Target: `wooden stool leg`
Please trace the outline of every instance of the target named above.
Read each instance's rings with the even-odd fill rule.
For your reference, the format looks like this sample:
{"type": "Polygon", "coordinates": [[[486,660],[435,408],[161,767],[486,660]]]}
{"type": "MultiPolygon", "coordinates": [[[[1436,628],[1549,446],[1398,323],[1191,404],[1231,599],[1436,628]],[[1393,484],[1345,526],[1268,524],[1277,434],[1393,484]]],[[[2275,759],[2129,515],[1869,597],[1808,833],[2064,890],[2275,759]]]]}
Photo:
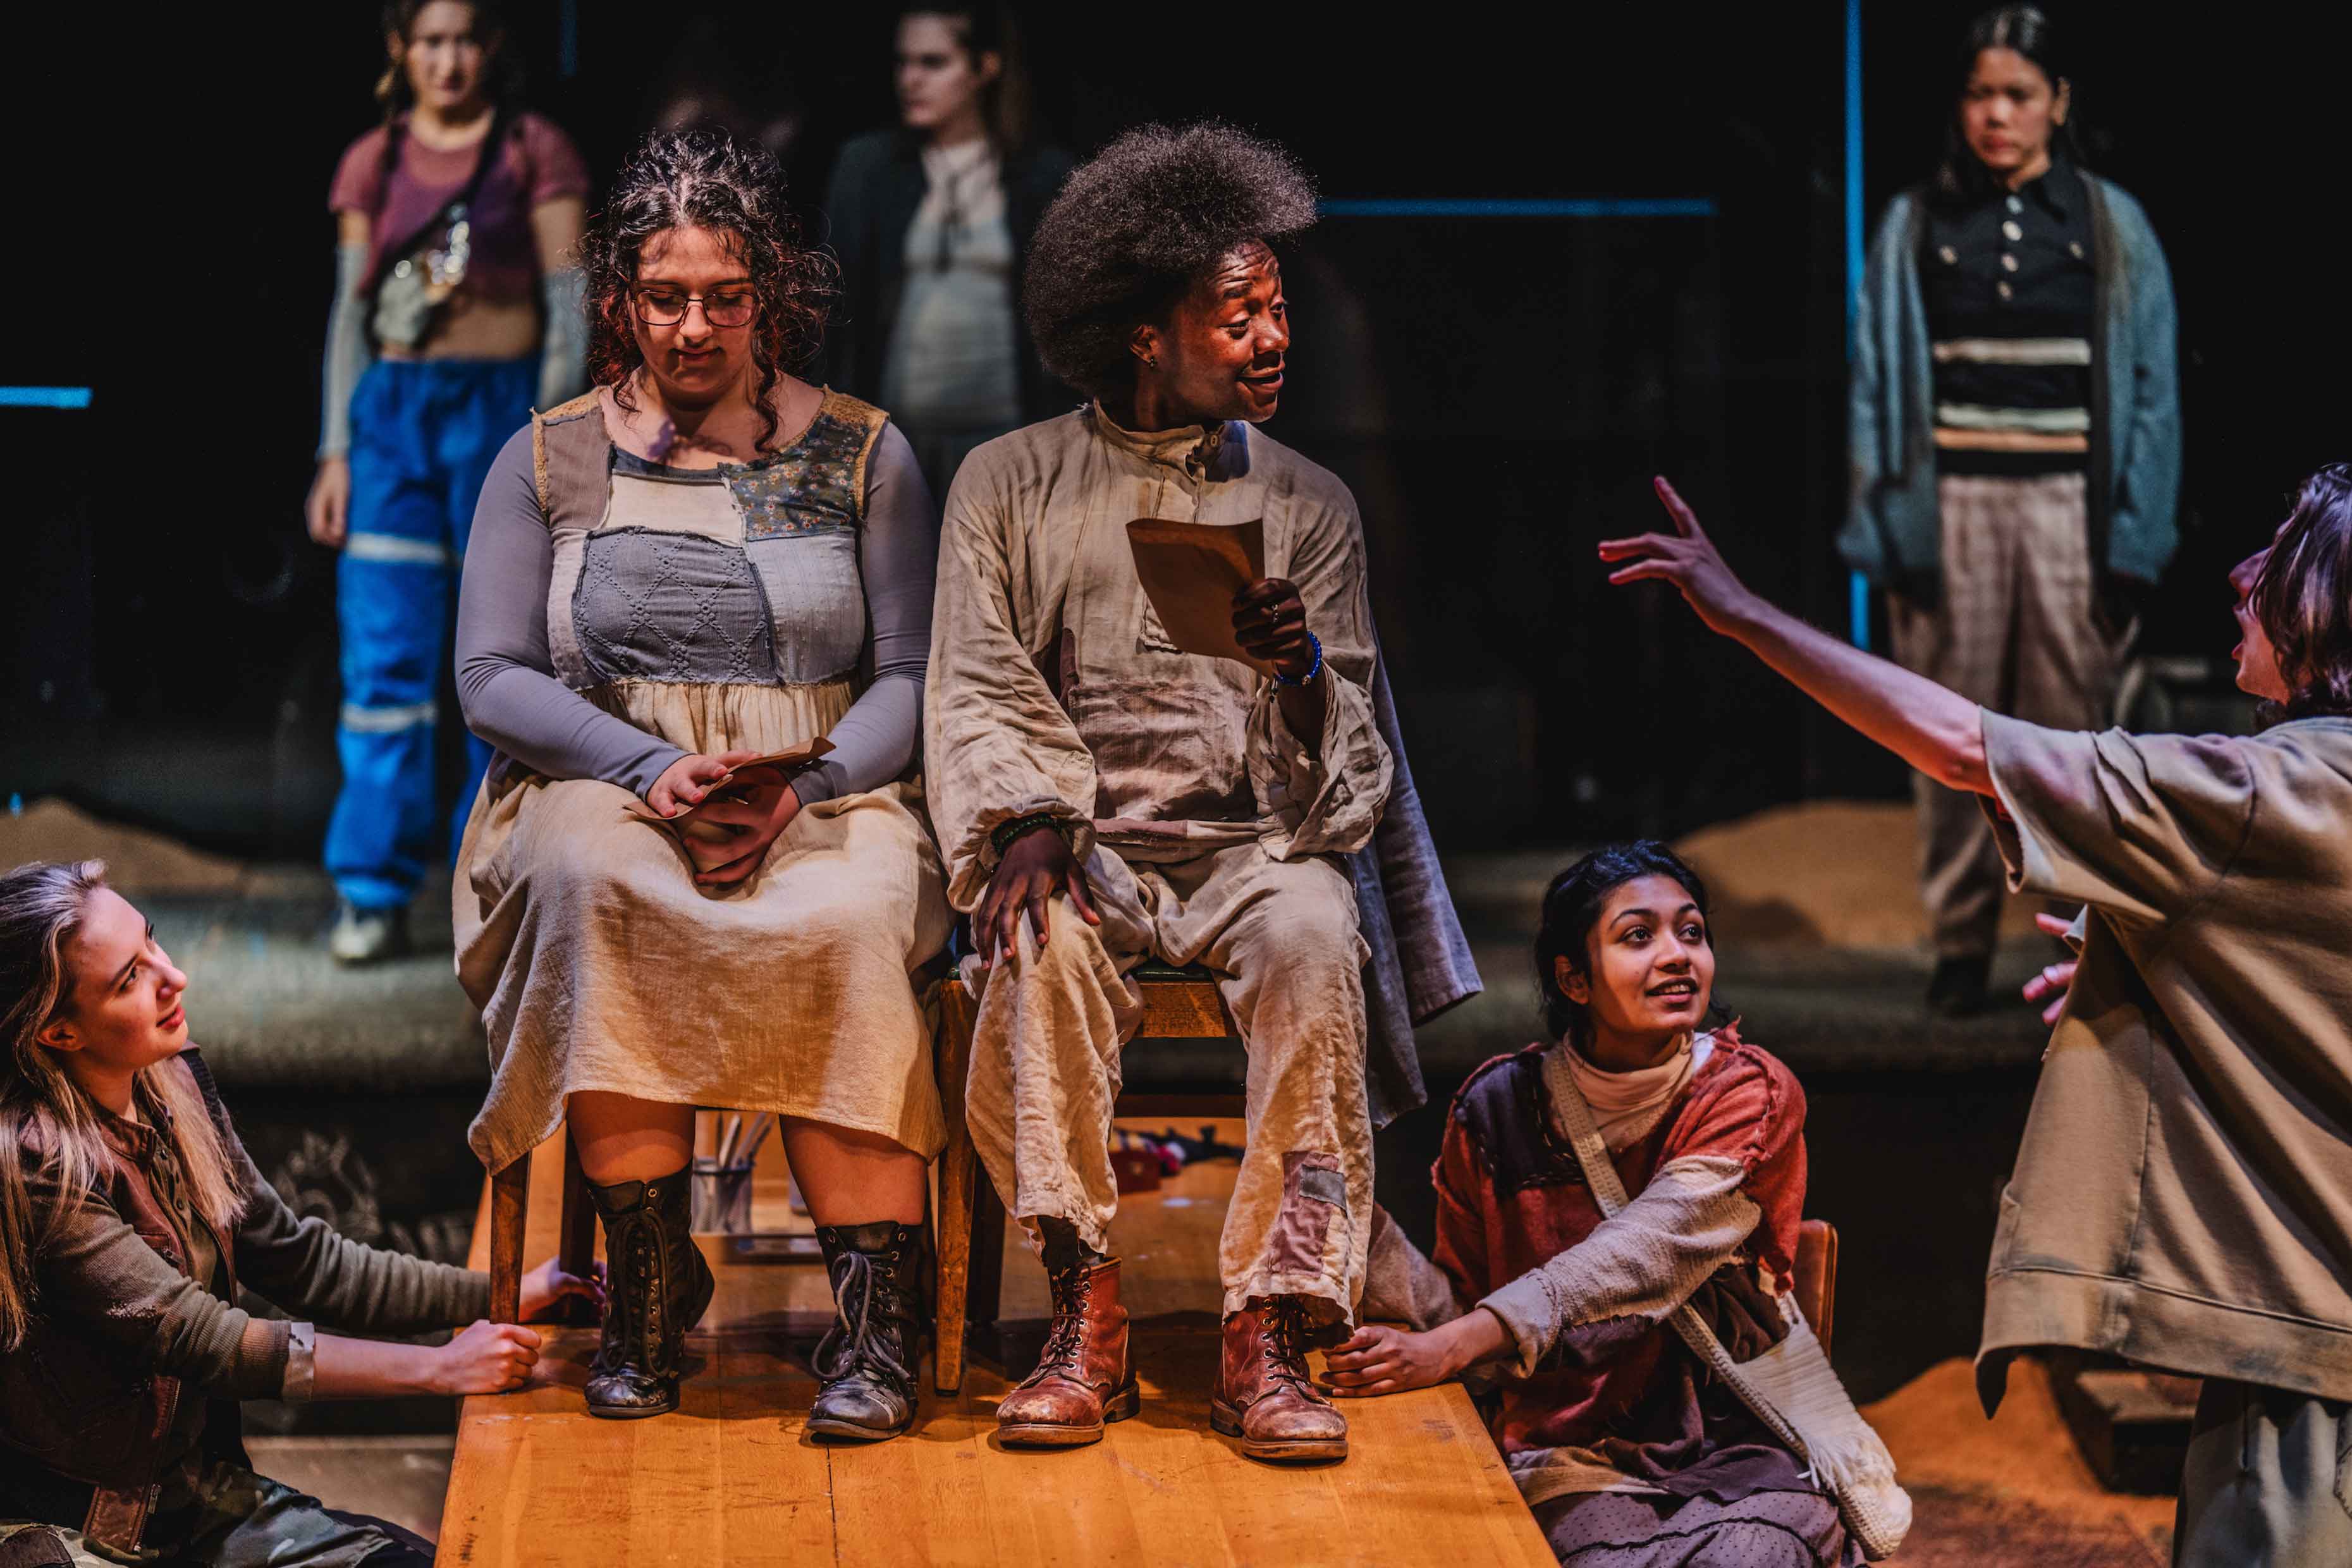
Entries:
{"type": "Polygon", "coordinates": [[[967,1303],[972,1252],[975,1176],[983,1183],[965,1118],[965,1088],[976,1017],[972,999],[959,979],[945,982],[940,994],[940,1035],[936,1065],[947,1130],[947,1142],[939,1163],[939,1194],[935,1219],[936,1277],[934,1386],[940,1394],[952,1394],[961,1389],[966,1355],[967,1303]]]}
{"type": "Polygon", "coordinates": [[[490,1321],[502,1324],[520,1321],[520,1293],[529,1204],[531,1157],[527,1152],[492,1176],[489,1267],[491,1283],[490,1321]]]}
{"type": "MultiPolygon", "coordinates": [[[[562,1271],[583,1279],[589,1276],[594,1262],[595,1212],[588,1194],[586,1179],[574,1144],[567,1129],[564,1141],[564,1175],[561,1201],[557,1267],[562,1271]]],[[[593,1326],[600,1319],[593,1302],[577,1297],[566,1300],[562,1321],[575,1326],[593,1326]]]]}
{"type": "Polygon", "coordinates": [[[971,1321],[975,1327],[992,1330],[1000,1315],[1007,1211],[984,1168],[977,1171],[971,1232],[971,1262],[969,1298],[971,1321]]]}

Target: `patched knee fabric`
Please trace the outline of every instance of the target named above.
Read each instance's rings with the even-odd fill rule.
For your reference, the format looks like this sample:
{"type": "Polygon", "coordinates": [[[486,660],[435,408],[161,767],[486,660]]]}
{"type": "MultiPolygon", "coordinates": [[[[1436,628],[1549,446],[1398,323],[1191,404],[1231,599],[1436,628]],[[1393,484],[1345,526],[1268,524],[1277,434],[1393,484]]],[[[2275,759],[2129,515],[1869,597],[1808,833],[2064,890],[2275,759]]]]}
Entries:
{"type": "Polygon", "coordinates": [[[1257,1296],[1303,1295],[1321,1302],[1326,1323],[1349,1321],[1360,1291],[1370,1233],[1371,1130],[1363,1074],[1362,943],[1355,932],[1352,885],[1330,858],[1278,863],[1248,842],[1183,862],[1132,865],[1101,849],[1088,862],[1103,926],[1088,927],[1062,899],[1052,900],[1048,940],[1042,955],[1024,925],[1019,952],[983,974],[967,1110],[975,1143],[1019,1218],[1064,1217],[1093,1246],[1105,1248],[1117,1198],[1108,1152],[1121,1044],[1140,1016],[1123,973],[1148,956],[1212,968],[1248,1051],[1246,1146],[1221,1244],[1220,1267],[1228,1313],[1257,1296]]]}

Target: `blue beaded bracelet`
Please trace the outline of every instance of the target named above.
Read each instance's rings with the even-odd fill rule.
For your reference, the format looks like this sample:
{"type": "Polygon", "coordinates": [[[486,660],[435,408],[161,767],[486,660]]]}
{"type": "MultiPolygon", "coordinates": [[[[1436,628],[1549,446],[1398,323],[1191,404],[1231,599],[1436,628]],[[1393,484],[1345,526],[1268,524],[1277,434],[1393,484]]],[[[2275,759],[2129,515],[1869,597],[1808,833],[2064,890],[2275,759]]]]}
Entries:
{"type": "Polygon", "coordinates": [[[1302,687],[1312,683],[1321,673],[1323,667],[1323,649],[1318,637],[1311,631],[1306,634],[1314,649],[1314,660],[1310,668],[1305,675],[1296,679],[1286,677],[1277,670],[1272,676],[1276,684],[1286,687],[1302,687]]]}

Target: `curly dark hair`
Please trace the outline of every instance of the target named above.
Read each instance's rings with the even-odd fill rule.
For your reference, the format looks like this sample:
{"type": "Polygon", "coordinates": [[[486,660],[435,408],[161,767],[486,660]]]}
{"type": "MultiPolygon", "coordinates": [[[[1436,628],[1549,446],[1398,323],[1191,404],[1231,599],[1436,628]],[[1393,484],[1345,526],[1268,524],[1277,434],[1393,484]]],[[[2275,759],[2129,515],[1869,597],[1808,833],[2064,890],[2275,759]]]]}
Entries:
{"type": "Polygon", "coordinates": [[[1023,309],[1046,368],[1091,397],[1113,396],[1133,385],[1130,336],[1140,323],[1163,322],[1182,294],[1238,245],[1295,234],[1314,222],[1318,199],[1309,177],[1284,148],[1219,121],[1177,127],[1151,124],[1126,132],[1073,173],[1039,223],[1025,264],[1023,309]]]}
{"type": "Polygon", "coordinates": [[[755,395],[763,420],[762,447],[775,440],[779,424],[770,398],[779,374],[803,363],[819,343],[835,283],[835,265],[824,251],[803,246],[797,220],[787,205],[782,167],[770,153],[709,126],[680,132],[654,132],[642,142],[618,174],[606,205],[591,218],[580,247],[589,317],[588,366],[593,383],[613,387],[616,400],[630,408],[628,382],[643,363],[629,301],[644,247],[656,235],[676,228],[700,227],[725,235],[750,273],[757,309],[752,326],[752,357],[760,376],[755,395]]]}
{"type": "Polygon", "coordinates": [[[2336,463],[2315,471],[2302,483],[2288,520],[2276,535],[2250,598],[2252,609],[2271,643],[2279,670],[2292,693],[2287,702],[2258,705],[2264,724],[2315,716],[2352,714],[2352,464],[2336,463]]]}
{"type": "Polygon", "coordinates": [[[1664,876],[1682,885],[1705,920],[1711,905],[1706,884],[1697,873],[1662,842],[1645,839],[1602,846],[1554,877],[1543,896],[1538,930],[1533,943],[1534,974],[1546,1030],[1551,1038],[1580,1041],[1588,1029],[1586,1006],[1572,1000],[1560,986],[1557,974],[1557,961],[1564,956],[1580,974],[1589,972],[1587,942],[1612,893],[1623,884],[1646,876],[1664,876]]]}

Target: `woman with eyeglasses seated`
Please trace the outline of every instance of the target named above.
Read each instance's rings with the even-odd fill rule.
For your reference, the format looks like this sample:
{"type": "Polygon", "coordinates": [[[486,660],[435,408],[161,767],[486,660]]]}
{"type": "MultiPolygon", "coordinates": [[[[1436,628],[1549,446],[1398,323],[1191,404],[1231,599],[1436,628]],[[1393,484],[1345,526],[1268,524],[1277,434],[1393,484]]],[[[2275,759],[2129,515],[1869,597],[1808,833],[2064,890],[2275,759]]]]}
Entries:
{"type": "Polygon", "coordinates": [[[945,1142],[927,1027],[908,975],[943,947],[950,926],[940,861],[921,823],[915,754],[929,633],[938,518],[908,443],[879,409],[793,377],[822,328],[829,264],[799,242],[772,156],[708,131],[652,136],[630,160],[584,241],[593,392],[540,416],[508,444],[484,488],[468,552],[457,627],[460,692],[470,727],[499,751],[466,835],[454,891],[459,977],[484,1015],[495,1076],[470,1141],[492,1171],[525,1155],[568,1120],[613,1261],[611,1302],[585,1398],[593,1415],[635,1419],[677,1406],[682,1341],[711,1300],[713,1276],[688,1237],[688,1168],[696,1106],[775,1112],[826,1258],[842,1318],[816,1355],[823,1384],[808,1426],[821,1436],[887,1438],[912,1419],[926,1163],[945,1142]],[[731,767],[822,737],[833,749],[793,777],[731,767]],[[636,812],[672,816],[700,805],[694,826],[677,835],[636,812]]]}

